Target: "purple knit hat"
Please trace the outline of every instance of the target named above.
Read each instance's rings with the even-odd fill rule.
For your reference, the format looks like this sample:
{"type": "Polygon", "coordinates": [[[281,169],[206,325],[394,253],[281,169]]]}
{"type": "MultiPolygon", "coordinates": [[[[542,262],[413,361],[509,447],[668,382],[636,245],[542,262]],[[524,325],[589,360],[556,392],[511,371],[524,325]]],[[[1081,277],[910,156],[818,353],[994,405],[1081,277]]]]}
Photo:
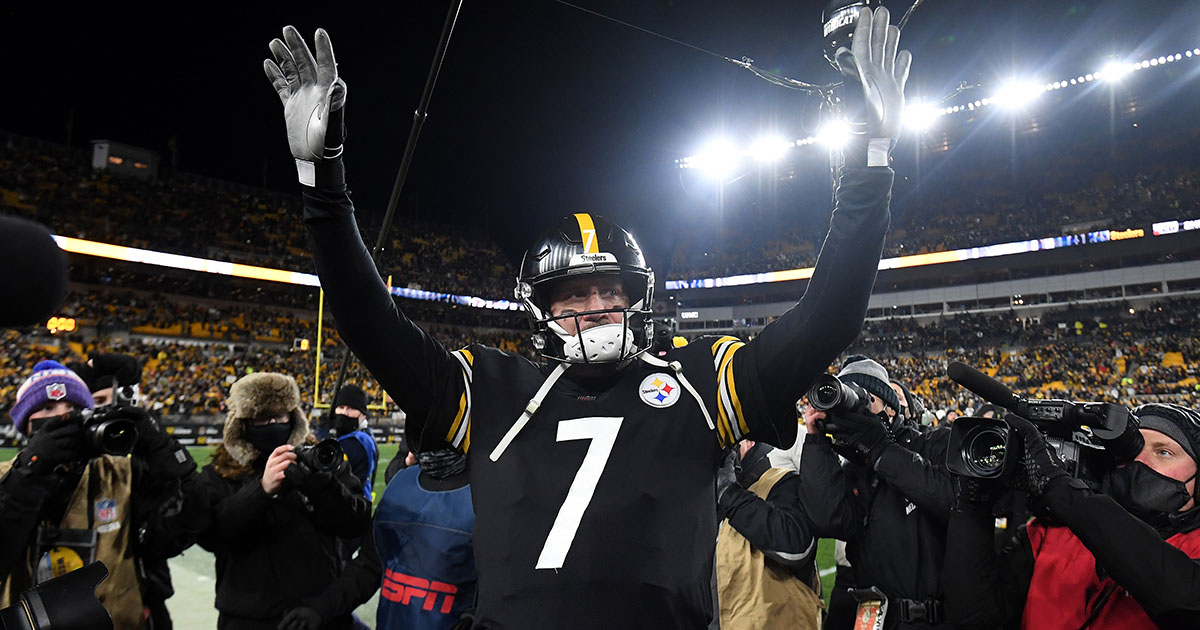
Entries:
{"type": "Polygon", "coordinates": [[[43,360],[34,366],[32,375],[24,381],[17,391],[17,399],[9,413],[17,430],[23,433],[30,414],[56,401],[63,400],[89,409],[94,408],[94,401],[87,385],[75,372],[52,360],[43,360]]]}

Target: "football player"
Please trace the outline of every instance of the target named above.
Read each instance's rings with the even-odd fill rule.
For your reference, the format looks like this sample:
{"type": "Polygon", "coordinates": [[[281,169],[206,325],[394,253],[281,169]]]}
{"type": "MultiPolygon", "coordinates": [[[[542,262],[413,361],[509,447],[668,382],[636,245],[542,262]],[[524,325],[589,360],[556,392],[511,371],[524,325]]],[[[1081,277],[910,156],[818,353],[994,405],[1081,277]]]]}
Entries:
{"type": "Polygon", "coordinates": [[[542,362],[475,343],[452,353],[405,316],[389,294],[357,230],[341,160],[346,87],[338,73],[328,33],[316,31],[315,56],[293,26],[269,44],[274,57],[263,64],[283,103],[290,144],[303,188],[304,215],[319,276],[345,342],[407,414],[407,438],[417,452],[449,445],[468,454],[476,516],[475,549],[480,581],[476,627],[535,628],[705,628],[713,612],[710,583],[716,533],[715,480],[724,449],[746,438],[788,448],[797,432],[794,405],[812,381],[860,332],[887,228],[893,173],[887,163],[899,131],[911,55],[897,51],[899,32],[882,9],[862,11],[851,50],[837,55],[847,82],[866,105],[867,129],[844,149],[835,211],[813,276],[802,300],[749,344],[732,337],[702,339],[656,357],[647,351],[653,343],[650,313],[655,278],[632,234],[599,216],[581,213],[562,219],[534,243],[522,260],[515,292],[528,311],[542,362]]]}

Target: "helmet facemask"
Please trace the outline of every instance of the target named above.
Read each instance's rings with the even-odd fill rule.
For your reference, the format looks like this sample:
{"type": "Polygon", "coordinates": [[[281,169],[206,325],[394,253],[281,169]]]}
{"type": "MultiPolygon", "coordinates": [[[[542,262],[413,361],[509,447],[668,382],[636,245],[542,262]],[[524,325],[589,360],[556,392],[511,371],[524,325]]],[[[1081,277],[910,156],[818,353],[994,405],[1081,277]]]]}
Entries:
{"type": "Polygon", "coordinates": [[[534,329],[533,343],[543,356],[552,360],[582,364],[624,364],[646,350],[653,335],[647,283],[653,283],[652,276],[634,279],[631,283],[623,273],[621,282],[631,303],[627,306],[583,311],[569,311],[556,316],[551,313],[551,293],[557,282],[551,280],[540,282],[536,288],[530,286],[529,296],[521,298],[529,312],[534,329]],[[618,322],[597,324],[589,318],[606,314],[619,314],[618,322]]]}

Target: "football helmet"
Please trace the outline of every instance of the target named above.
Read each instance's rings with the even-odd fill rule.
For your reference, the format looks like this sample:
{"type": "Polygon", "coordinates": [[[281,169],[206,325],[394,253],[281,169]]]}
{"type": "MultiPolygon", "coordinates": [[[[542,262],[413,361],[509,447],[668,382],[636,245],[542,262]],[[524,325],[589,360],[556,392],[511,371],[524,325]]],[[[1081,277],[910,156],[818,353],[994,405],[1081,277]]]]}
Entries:
{"type": "Polygon", "coordinates": [[[649,349],[653,341],[651,312],[654,278],[640,247],[630,233],[602,217],[583,212],[560,219],[554,227],[542,235],[524,255],[517,278],[515,297],[525,305],[533,331],[532,341],[543,357],[555,361],[586,364],[623,364],[649,349]],[[587,274],[607,274],[619,277],[630,303],[627,307],[577,312],[554,316],[550,310],[553,289],[558,281],[587,274]],[[582,331],[579,318],[588,315],[614,312],[623,313],[623,323],[598,325],[582,331]],[[569,333],[560,322],[573,318],[576,334],[569,333]]]}

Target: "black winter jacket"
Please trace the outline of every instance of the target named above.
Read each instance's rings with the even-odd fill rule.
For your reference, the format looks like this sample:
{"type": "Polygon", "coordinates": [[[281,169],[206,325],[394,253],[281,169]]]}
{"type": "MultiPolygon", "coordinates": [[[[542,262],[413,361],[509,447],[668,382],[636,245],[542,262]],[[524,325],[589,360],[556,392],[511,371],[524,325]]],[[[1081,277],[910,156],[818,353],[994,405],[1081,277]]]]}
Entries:
{"type": "MultiPolygon", "coordinates": [[[[201,471],[200,481],[211,503],[211,526],[198,542],[216,556],[216,607],[220,613],[219,628],[275,628],[284,614],[319,593],[342,573],[339,538],[361,537],[370,520],[370,504],[365,500],[360,483],[344,463],[320,491],[303,492],[286,481],[278,495],[267,495],[260,483],[265,461],[257,461],[251,470],[226,478],[220,471],[230,474],[220,448],[211,463],[201,471]]],[[[353,624],[348,612],[328,621],[324,628],[349,628],[353,624]]]]}
{"type": "Polygon", "coordinates": [[[895,431],[896,443],[887,446],[872,470],[856,462],[840,463],[830,440],[822,435],[806,435],[800,474],[802,504],[819,536],[845,540],[855,582],[859,588],[876,587],[891,600],[885,628],[937,628],[926,623],[900,624],[899,599],[922,601],[941,600],[943,593],[941,576],[947,521],[956,496],[950,475],[945,466],[949,428],[922,433],[909,426],[895,431]]]}

